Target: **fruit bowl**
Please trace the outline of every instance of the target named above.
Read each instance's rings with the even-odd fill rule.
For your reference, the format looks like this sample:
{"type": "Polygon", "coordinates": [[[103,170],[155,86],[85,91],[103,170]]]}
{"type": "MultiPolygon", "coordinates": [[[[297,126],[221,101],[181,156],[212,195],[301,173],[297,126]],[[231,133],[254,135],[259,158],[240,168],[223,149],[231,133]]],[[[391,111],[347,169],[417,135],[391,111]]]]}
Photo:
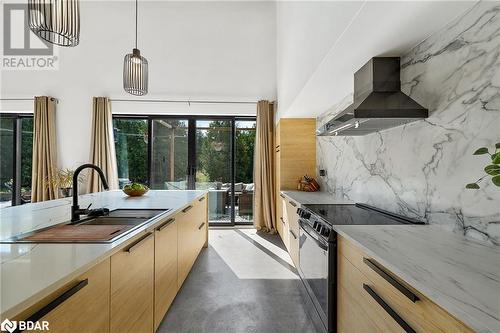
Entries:
{"type": "Polygon", "coordinates": [[[132,183],[134,184],[127,185],[123,188],[123,192],[129,196],[134,197],[142,196],[143,195],[149,191],[149,188],[147,186],[140,184],[136,183],[132,183]]]}

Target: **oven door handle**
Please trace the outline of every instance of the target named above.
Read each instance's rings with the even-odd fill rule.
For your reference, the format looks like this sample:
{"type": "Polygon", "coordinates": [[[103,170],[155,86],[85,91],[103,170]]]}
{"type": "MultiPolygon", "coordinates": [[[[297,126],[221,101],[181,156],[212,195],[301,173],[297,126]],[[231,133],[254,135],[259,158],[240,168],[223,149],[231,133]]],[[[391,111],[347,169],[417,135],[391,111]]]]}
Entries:
{"type": "Polygon", "coordinates": [[[307,231],[304,225],[304,221],[303,223],[300,219],[299,221],[299,225],[301,230],[303,231],[315,241],[319,247],[325,251],[328,251],[328,246],[329,245],[325,244],[318,239],[316,238],[307,231]]]}

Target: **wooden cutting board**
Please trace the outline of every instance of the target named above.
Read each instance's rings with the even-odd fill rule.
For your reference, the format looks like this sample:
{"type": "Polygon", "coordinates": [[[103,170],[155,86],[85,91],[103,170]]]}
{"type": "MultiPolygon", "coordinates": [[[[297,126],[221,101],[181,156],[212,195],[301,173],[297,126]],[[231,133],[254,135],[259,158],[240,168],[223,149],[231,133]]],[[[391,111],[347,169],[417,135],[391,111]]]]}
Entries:
{"type": "Polygon", "coordinates": [[[48,241],[107,241],[128,230],[134,227],[133,225],[61,225],[45,230],[24,238],[24,240],[37,241],[41,242],[48,241]]]}

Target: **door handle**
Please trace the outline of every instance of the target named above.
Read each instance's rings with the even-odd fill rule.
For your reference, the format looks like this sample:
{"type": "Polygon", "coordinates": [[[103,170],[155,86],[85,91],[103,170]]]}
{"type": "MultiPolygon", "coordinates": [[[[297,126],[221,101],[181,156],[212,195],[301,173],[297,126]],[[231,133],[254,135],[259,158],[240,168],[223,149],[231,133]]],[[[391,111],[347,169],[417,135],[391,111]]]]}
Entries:
{"type": "Polygon", "coordinates": [[[363,287],[374,300],[392,317],[405,332],[410,333],[416,333],[416,331],[412,329],[410,325],[391,308],[370,286],[366,285],[368,284],[363,284],[363,287]]]}
{"type": "Polygon", "coordinates": [[[294,202],[289,200],[289,202],[293,207],[297,207],[297,204],[294,202]]]}
{"type": "Polygon", "coordinates": [[[297,237],[293,231],[291,230],[289,230],[290,234],[295,238],[293,239],[297,239],[297,237]]]}
{"type": "Polygon", "coordinates": [[[201,230],[205,224],[205,222],[203,222],[198,228],[198,230],[201,230]]]}
{"type": "Polygon", "coordinates": [[[171,218],[169,219],[163,224],[156,229],[157,231],[161,231],[167,227],[169,225],[175,221],[175,218],[171,218]]]}
{"type": "MultiPolygon", "coordinates": [[[[64,302],[70,298],[80,290],[84,288],[84,287],[88,285],[88,279],[84,279],[73,286],[67,290],[48,304],[36,312],[24,321],[36,322],[48,314],[57,307],[64,302]]],[[[13,332],[22,332],[18,329],[13,332]]]]}
{"type": "Polygon", "coordinates": [[[419,297],[416,295],[390,275],[381,268],[377,263],[370,259],[364,257],[363,262],[394,287],[410,300],[415,303],[415,302],[419,301],[419,297]]]}
{"type": "Polygon", "coordinates": [[[194,207],[191,205],[188,206],[181,211],[184,213],[185,213],[191,209],[192,208],[194,207]]]}
{"type": "Polygon", "coordinates": [[[125,250],[125,252],[131,253],[142,245],[150,238],[153,236],[153,233],[149,233],[149,234],[142,238],[138,241],[125,250]]]}

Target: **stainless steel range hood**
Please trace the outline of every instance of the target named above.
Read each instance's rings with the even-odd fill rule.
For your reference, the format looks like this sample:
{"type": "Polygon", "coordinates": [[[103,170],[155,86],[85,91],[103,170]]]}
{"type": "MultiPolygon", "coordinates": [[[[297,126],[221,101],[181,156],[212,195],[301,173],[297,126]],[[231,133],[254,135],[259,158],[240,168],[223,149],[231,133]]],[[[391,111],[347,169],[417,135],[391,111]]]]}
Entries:
{"type": "Polygon", "coordinates": [[[428,118],[428,110],[412,99],[401,91],[400,72],[400,57],[374,57],[354,74],[354,102],[318,130],[318,135],[323,136],[335,135],[342,136],[360,136],[423,119],[428,118]]]}

